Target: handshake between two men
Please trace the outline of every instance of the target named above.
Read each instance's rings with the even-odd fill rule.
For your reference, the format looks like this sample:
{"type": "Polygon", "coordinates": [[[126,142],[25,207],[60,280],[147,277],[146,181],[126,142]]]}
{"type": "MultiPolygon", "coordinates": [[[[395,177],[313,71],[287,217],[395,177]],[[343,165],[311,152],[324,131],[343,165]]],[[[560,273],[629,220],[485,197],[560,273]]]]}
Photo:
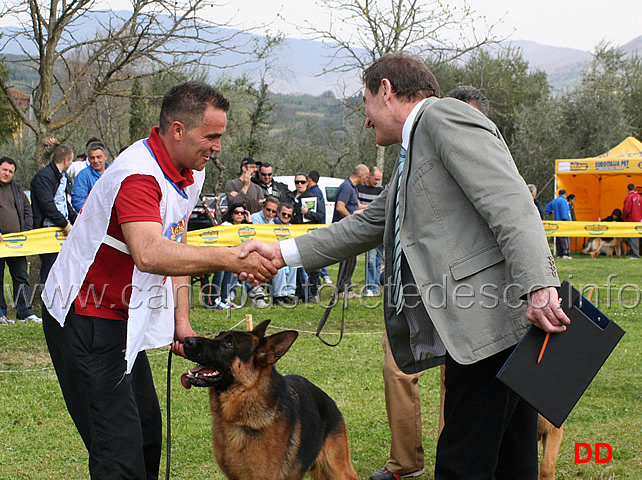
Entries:
{"type": "Polygon", "coordinates": [[[286,265],[281,252],[279,242],[271,243],[267,243],[256,240],[252,240],[242,244],[239,252],[238,257],[244,264],[248,266],[247,271],[241,271],[238,275],[239,280],[243,281],[247,281],[255,286],[261,283],[266,282],[275,276],[278,270],[286,265]]]}

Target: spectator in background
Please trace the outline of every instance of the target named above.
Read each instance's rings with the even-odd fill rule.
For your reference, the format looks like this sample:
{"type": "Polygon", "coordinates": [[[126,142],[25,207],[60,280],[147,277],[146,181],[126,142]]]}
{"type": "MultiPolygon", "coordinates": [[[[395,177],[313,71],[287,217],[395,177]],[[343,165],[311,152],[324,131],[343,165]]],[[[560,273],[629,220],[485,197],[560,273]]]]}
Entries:
{"type": "Polygon", "coordinates": [[[449,92],[446,96],[448,97],[455,98],[470,105],[479,111],[485,116],[488,116],[489,110],[489,102],[486,96],[478,89],[472,86],[459,86],[449,92]]]}
{"type": "MultiPolygon", "coordinates": [[[[207,285],[208,289],[204,292],[208,306],[218,310],[236,309],[241,307],[230,300],[230,295],[239,280],[231,272],[225,271],[217,271],[213,276],[211,283],[207,285]]],[[[250,221],[249,213],[242,204],[238,204],[229,205],[228,209],[222,218],[221,226],[248,224],[250,221]]]]}
{"type": "Polygon", "coordinates": [[[605,222],[620,222],[624,221],[622,217],[623,217],[622,211],[617,208],[612,211],[611,215],[610,215],[606,217],[601,221],[605,222]]]}
{"type": "Polygon", "coordinates": [[[78,173],[86,167],[90,165],[86,155],[87,147],[92,143],[102,143],[102,140],[96,137],[90,137],[86,143],[85,150],[83,153],[76,155],[76,159],[66,173],[72,187],[73,187],[73,183],[78,173]]]}
{"type": "MultiPolygon", "coordinates": [[[[631,183],[632,184],[628,184],[628,192],[625,198],[622,212],[624,221],[627,222],[638,222],[642,221],[642,199],[640,195],[636,190],[635,185],[631,183]]],[[[631,237],[626,239],[630,249],[630,253],[629,258],[635,259],[639,259],[639,238],[631,237]]]]}
{"type": "MultiPolygon", "coordinates": [[[[294,295],[296,291],[297,283],[297,272],[301,269],[298,267],[284,267],[278,271],[272,280],[273,292],[273,304],[281,306],[286,306],[290,304],[295,304],[294,295]]],[[[278,213],[274,220],[274,224],[285,225],[290,225],[292,221],[294,209],[292,204],[281,202],[278,207],[278,213]]]]}
{"type": "MultiPolygon", "coordinates": [[[[32,208],[20,182],[13,179],[16,169],[16,162],[10,157],[0,157],[0,241],[4,241],[3,235],[31,230],[33,225],[32,208]]],[[[0,325],[7,325],[16,321],[7,317],[7,306],[4,295],[4,280],[5,264],[9,266],[9,271],[13,281],[13,299],[16,310],[18,321],[34,321],[41,324],[41,319],[35,315],[31,307],[31,294],[28,279],[28,264],[25,256],[0,258],[0,277],[2,281],[0,293],[0,325]]]]}
{"type": "Polygon", "coordinates": [[[256,224],[275,224],[275,217],[278,211],[278,207],[279,203],[276,198],[271,196],[266,198],[266,199],[261,210],[251,215],[251,223],[256,224]]]}
{"type": "Polygon", "coordinates": [[[76,175],[72,189],[71,202],[76,211],[80,212],[88,196],[96,182],[102,175],[108,166],[107,162],[108,156],[106,147],[101,142],[91,142],[87,148],[87,159],[89,163],[89,167],[83,169],[76,175]]]}
{"type": "Polygon", "coordinates": [[[309,187],[307,175],[299,172],[295,176],[295,191],[291,196],[294,206],[294,213],[292,223],[297,224],[307,223],[322,224],[325,219],[325,203],[318,187],[314,192],[309,187]]]}
{"type": "Polygon", "coordinates": [[[533,184],[528,184],[529,191],[530,191],[533,198],[534,204],[536,207],[542,220],[544,219],[544,209],[540,201],[536,199],[537,195],[537,187],[533,184]]]}
{"type": "MultiPolygon", "coordinates": [[[[52,161],[45,167],[36,173],[31,182],[31,196],[35,228],[51,227],[55,226],[64,230],[67,234],[71,231],[71,227],[76,218],[77,214],[67,199],[67,186],[68,180],[65,173],[71,166],[74,158],[72,149],[65,145],[58,145],[54,151],[52,161]]],[[[59,253],[40,254],[41,263],[40,282],[44,284],[51,268],[59,253]]]]}
{"type": "Polygon", "coordinates": [[[320,178],[320,175],[318,171],[313,170],[308,173],[307,177],[308,191],[324,199],[325,198],[322,191],[318,185],[318,182],[320,178]]]}
{"type": "Polygon", "coordinates": [[[571,220],[572,221],[577,221],[575,213],[574,206],[576,200],[576,196],[574,194],[570,194],[569,196],[568,194],[567,200],[569,205],[569,209],[571,220]]]}
{"type": "MultiPolygon", "coordinates": [[[[360,164],[354,168],[352,173],[339,187],[337,191],[334,214],[332,222],[334,223],[338,222],[342,219],[361,211],[358,199],[358,192],[356,187],[364,183],[370,171],[366,165],[360,164]]],[[[339,298],[346,296],[349,298],[360,298],[361,296],[355,293],[352,289],[352,276],[356,262],[352,259],[341,262],[340,266],[347,263],[352,266],[346,270],[346,275],[343,283],[338,288],[339,298]]]]}
{"type": "MultiPolygon", "coordinates": [[[[381,266],[383,258],[383,248],[381,246],[366,252],[365,263],[366,263],[364,296],[378,296],[380,293],[380,280],[381,266]]],[[[357,186],[358,196],[359,202],[362,208],[366,208],[384,189],[381,185],[383,174],[379,167],[373,165],[368,176],[362,185],[357,186]]]]}
{"type": "MultiPolygon", "coordinates": [[[[295,192],[291,196],[294,206],[294,212],[292,222],[294,224],[312,223],[313,224],[323,224],[326,216],[325,203],[320,189],[314,181],[311,189],[309,179],[306,174],[300,172],[295,175],[295,192]]],[[[320,270],[311,270],[307,271],[302,268],[297,268],[296,289],[296,296],[305,303],[318,303],[318,286],[320,270]]]]}
{"type": "Polygon", "coordinates": [[[252,158],[247,157],[242,160],[240,164],[240,170],[239,177],[228,181],[225,186],[225,192],[229,203],[242,203],[248,211],[252,214],[261,211],[261,205],[266,197],[262,188],[258,184],[251,182],[257,169],[256,161],[252,158]]]}
{"type": "Polygon", "coordinates": [[[290,192],[287,186],[283,183],[273,180],[273,168],[271,164],[263,161],[258,167],[257,175],[252,177],[252,181],[260,187],[264,192],[264,197],[272,196],[276,198],[281,202],[288,201],[290,192]]]}
{"type": "MultiPolygon", "coordinates": [[[[264,202],[261,211],[251,214],[251,223],[256,224],[275,224],[275,217],[278,211],[279,201],[274,197],[267,197],[264,202]]],[[[257,308],[266,308],[267,306],[265,290],[261,284],[252,288],[249,294],[251,301],[251,305],[257,308]]]]}
{"type": "MultiPolygon", "coordinates": [[[[307,177],[308,183],[308,191],[316,195],[321,198],[324,203],[324,209],[325,207],[325,198],[321,189],[318,185],[320,175],[318,171],[313,170],[309,172],[307,177]]],[[[331,284],[333,283],[329,275],[327,268],[323,267],[320,272],[321,277],[326,284],[331,284]]],[[[325,223],[325,217],[324,219],[322,223],[325,223]]]]}
{"type": "MultiPolygon", "coordinates": [[[[547,214],[553,213],[555,221],[571,221],[569,204],[566,198],[567,191],[562,188],[559,192],[559,196],[546,205],[545,210],[547,214]]],[[[556,253],[558,258],[567,259],[573,259],[570,256],[570,237],[556,237],[556,253]]]]}

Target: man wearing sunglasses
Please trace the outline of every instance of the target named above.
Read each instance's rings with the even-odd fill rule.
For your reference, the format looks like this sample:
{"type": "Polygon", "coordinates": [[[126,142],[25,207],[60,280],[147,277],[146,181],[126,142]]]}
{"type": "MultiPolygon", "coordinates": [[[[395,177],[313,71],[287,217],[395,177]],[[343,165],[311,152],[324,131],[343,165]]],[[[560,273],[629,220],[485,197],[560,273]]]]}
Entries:
{"type": "Polygon", "coordinates": [[[252,182],[258,185],[264,192],[265,197],[272,196],[282,202],[288,200],[290,192],[287,186],[283,183],[274,180],[273,167],[269,162],[263,162],[259,165],[256,176],[252,177],[252,182]]]}
{"type": "Polygon", "coordinates": [[[261,210],[251,215],[251,222],[254,224],[273,224],[276,222],[274,220],[278,210],[278,206],[279,202],[274,196],[269,196],[265,201],[263,206],[261,210]]]}

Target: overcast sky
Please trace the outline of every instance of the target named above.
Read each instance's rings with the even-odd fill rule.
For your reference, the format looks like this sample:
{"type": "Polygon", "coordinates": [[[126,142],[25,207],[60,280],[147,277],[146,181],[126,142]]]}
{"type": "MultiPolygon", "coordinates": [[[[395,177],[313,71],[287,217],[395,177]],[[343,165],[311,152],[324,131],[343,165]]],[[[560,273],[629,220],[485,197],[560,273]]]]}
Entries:
{"type": "MultiPolygon", "coordinates": [[[[495,24],[501,17],[505,18],[496,31],[500,35],[509,37],[514,40],[529,40],[548,45],[575,48],[590,51],[600,40],[607,40],[616,45],[624,44],[642,34],[642,11],[639,0],[501,0],[467,0],[468,5],[480,15],[485,16],[490,24],[495,24]]],[[[233,27],[246,27],[274,20],[279,12],[292,24],[304,25],[306,20],[315,22],[323,27],[328,25],[329,12],[316,4],[316,0],[219,0],[227,5],[208,9],[222,22],[236,15],[233,27]]],[[[98,0],[98,4],[110,8],[131,10],[129,0],[98,0]]],[[[301,37],[294,26],[281,21],[273,23],[272,32],[280,30],[293,37],[301,37]]],[[[461,6],[465,0],[442,0],[455,6],[461,6]]],[[[434,4],[436,0],[425,0],[426,5],[434,4]]],[[[5,20],[1,24],[8,25],[5,20]]]]}
{"type": "MultiPolygon", "coordinates": [[[[626,43],[638,36],[642,35],[642,11],[639,0],[608,0],[604,1],[588,0],[539,0],[535,1],[513,0],[468,0],[468,5],[479,14],[486,16],[490,23],[494,23],[501,18],[505,18],[497,32],[502,35],[510,35],[513,40],[529,40],[548,45],[576,48],[589,51],[601,40],[605,39],[619,45],[626,43]]],[[[275,17],[279,9],[291,23],[303,24],[306,20],[327,21],[327,12],[319,8],[314,0],[235,0],[225,9],[230,12],[238,11],[237,21],[250,25],[252,21],[261,22],[275,17]]],[[[278,27],[290,36],[299,36],[293,27],[279,23],[278,27]]],[[[462,5],[463,0],[443,0],[452,5],[462,5]]]]}

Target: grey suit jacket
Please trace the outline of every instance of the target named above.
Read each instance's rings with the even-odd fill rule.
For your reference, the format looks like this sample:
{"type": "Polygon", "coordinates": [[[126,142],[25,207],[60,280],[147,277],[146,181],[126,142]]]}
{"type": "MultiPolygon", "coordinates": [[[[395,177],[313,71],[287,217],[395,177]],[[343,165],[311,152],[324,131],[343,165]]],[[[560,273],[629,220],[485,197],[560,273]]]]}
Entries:
{"type": "Polygon", "coordinates": [[[404,313],[397,315],[391,301],[392,250],[394,238],[394,216],[397,191],[397,165],[389,187],[361,214],[350,216],[333,225],[296,239],[304,266],[312,269],[338,262],[384,243],[387,285],[384,295],[386,326],[393,354],[400,368],[407,373],[416,372],[442,362],[427,353],[416,330],[435,328],[449,353],[460,364],[470,364],[490,356],[516,344],[530,325],[526,318],[526,294],[539,288],[559,285],[554,261],[547,243],[542,223],[527,186],[518,171],[497,127],[481,113],[460,100],[431,98],[423,104],[414,123],[399,193],[401,220],[400,238],[404,253],[429,318],[419,324],[411,324],[404,313]]]}

